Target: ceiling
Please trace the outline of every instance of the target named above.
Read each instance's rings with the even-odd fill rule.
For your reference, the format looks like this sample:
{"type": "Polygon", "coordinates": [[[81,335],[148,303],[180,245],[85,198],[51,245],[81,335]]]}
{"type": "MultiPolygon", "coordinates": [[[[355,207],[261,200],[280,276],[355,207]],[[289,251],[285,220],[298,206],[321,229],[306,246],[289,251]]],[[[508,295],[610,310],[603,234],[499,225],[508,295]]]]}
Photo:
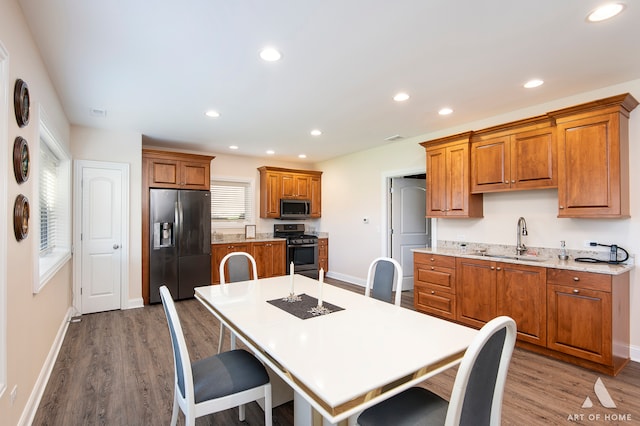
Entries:
{"type": "Polygon", "coordinates": [[[409,138],[567,96],[640,78],[640,4],[629,1],[622,15],[601,23],[586,23],[586,14],[606,0],[543,0],[527,1],[479,0],[189,0],[178,2],[174,0],[19,0],[70,122],[75,125],[138,132],[153,139],[154,145],[208,152],[266,157],[269,148],[279,160],[315,162],[395,142],[384,140],[393,135],[409,138]],[[279,62],[263,62],[258,52],[269,44],[283,52],[279,62]],[[523,83],[532,78],[544,79],[544,86],[524,90],[523,83]],[[406,91],[411,97],[401,104],[391,99],[397,92],[406,91]],[[208,109],[218,110],[220,117],[214,119],[204,116],[208,109]],[[455,111],[444,117],[437,112],[446,105],[455,111]],[[321,129],[321,136],[310,136],[311,129],[321,129]],[[105,116],[94,116],[95,110],[105,110],[105,116]]]}

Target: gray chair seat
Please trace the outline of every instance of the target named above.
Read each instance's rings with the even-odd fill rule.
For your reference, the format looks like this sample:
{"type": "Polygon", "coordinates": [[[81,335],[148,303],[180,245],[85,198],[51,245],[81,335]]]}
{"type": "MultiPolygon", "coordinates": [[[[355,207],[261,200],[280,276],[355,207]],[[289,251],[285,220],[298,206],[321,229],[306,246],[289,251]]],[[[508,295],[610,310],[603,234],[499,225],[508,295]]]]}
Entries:
{"type": "Polygon", "coordinates": [[[243,349],[237,349],[218,354],[192,363],[192,370],[194,386],[194,398],[196,403],[229,395],[260,386],[269,382],[269,377],[265,367],[252,355],[243,349]]]}
{"type": "Polygon", "coordinates": [[[447,413],[448,406],[448,402],[437,395],[423,388],[417,387],[413,387],[385,401],[385,404],[379,404],[370,408],[363,412],[358,419],[358,425],[363,426],[387,425],[402,426],[412,426],[436,424],[440,425],[444,424],[447,413]]]}

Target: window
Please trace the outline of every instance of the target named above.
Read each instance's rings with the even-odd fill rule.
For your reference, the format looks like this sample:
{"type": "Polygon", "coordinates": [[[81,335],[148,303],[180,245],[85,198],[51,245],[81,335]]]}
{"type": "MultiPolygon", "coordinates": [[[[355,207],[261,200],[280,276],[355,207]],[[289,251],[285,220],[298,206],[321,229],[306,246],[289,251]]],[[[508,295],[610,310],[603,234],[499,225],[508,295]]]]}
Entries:
{"type": "Polygon", "coordinates": [[[34,283],[34,293],[39,292],[42,288],[71,257],[70,206],[70,194],[71,190],[70,173],[70,159],[43,122],[41,122],[38,164],[38,209],[31,210],[38,213],[36,222],[39,234],[37,251],[39,256],[37,279],[34,283]]]}
{"type": "Polygon", "coordinates": [[[211,180],[211,214],[212,226],[217,227],[235,227],[242,226],[253,223],[254,219],[254,189],[252,180],[244,180],[236,178],[220,178],[218,177],[211,180]]]}

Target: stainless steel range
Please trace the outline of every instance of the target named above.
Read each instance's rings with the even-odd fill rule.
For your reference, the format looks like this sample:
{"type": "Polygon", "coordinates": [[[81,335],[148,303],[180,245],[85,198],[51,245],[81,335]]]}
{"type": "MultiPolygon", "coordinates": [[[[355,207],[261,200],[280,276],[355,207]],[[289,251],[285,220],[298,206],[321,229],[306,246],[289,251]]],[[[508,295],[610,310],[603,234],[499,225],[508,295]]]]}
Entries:
{"type": "Polygon", "coordinates": [[[304,275],[318,280],[318,236],[305,234],[305,224],[274,224],[274,236],[280,238],[287,238],[287,243],[286,270],[288,275],[290,271],[290,263],[294,262],[294,273],[304,275]]]}

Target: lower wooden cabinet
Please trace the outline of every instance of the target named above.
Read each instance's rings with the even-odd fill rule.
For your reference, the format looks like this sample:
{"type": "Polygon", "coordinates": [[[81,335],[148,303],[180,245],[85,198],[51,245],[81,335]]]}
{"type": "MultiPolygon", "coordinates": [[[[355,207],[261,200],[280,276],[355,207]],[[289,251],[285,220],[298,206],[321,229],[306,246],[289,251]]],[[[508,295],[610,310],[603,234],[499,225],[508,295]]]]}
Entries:
{"type": "Polygon", "coordinates": [[[546,326],[547,296],[546,296],[547,288],[546,284],[547,268],[519,264],[497,263],[496,267],[497,305],[497,316],[506,315],[514,319],[517,325],[517,339],[544,346],[546,342],[547,331],[546,326]]]}
{"type": "Polygon", "coordinates": [[[615,276],[582,272],[559,270],[550,270],[548,276],[548,308],[547,323],[548,333],[547,348],[606,366],[608,374],[615,374],[629,361],[630,321],[629,302],[629,273],[615,276]]]}
{"type": "Polygon", "coordinates": [[[318,266],[319,270],[323,269],[325,273],[328,271],[328,238],[318,238],[318,266]]]}
{"type": "Polygon", "coordinates": [[[507,315],[514,319],[517,325],[517,337],[519,346],[594,370],[615,375],[629,362],[630,329],[629,272],[613,275],[549,268],[479,259],[438,255],[416,252],[414,256],[414,304],[416,310],[478,328],[496,316],[507,315]]]}
{"type": "Polygon", "coordinates": [[[448,319],[455,320],[456,299],[455,294],[455,257],[436,255],[429,255],[421,253],[414,253],[414,306],[416,310],[448,319]]]}
{"type": "Polygon", "coordinates": [[[211,284],[220,284],[220,279],[219,268],[222,260],[228,253],[235,252],[245,252],[250,253],[250,243],[220,243],[216,244],[211,244],[211,284]]]}
{"type": "Polygon", "coordinates": [[[211,245],[212,256],[211,269],[211,284],[220,284],[219,265],[226,254],[233,252],[247,252],[255,258],[259,278],[265,278],[284,275],[286,274],[286,241],[282,240],[275,240],[273,241],[261,241],[241,243],[217,243],[211,245]]]}
{"type": "Polygon", "coordinates": [[[286,274],[286,241],[267,241],[265,242],[253,242],[251,254],[256,260],[258,274],[259,278],[265,278],[284,275],[286,274]]]}

